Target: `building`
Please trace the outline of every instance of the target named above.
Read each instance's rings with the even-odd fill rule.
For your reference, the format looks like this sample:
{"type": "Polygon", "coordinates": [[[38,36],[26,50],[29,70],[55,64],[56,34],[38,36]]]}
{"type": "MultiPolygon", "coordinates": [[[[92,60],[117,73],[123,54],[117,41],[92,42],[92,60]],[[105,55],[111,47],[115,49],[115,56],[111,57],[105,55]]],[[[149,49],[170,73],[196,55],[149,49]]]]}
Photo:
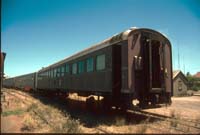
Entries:
{"type": "Polygon", "coordinates": [[[198,72],[194,75],[193,76],[193,77],[198,78],[200,78],[200,72],[198,72]]]}
{"type": "Polygon", "coordinates": [[[200,72],[198,72],[194,75],[192,76],[194,77],[193,88],[195,90],[200,90],[200,72]]]}
{"type": "Polygon", "coordinates": [[[180,71],[182,70],[177,70],[173,71],[173,96],[182,96],[187,94],[187,85],[188,81],[184,74],[180,71]]]}

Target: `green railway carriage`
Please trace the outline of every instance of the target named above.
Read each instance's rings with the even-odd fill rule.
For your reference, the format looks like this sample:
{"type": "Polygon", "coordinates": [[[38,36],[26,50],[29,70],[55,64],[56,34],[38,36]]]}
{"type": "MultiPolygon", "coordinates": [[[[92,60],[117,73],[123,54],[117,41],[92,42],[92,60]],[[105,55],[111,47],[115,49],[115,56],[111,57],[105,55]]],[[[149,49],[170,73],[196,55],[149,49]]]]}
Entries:
{"type": "Polygon", "coordinates": [[[149,103],[147,102],[158,103],[171,103],[172,79],[172,64],[171,45],[168,39],[162,34],[156,31],[149,29],[144,29],[132,28],[105,40],[102,42],[84,50],[72,56],[62,60],[43,69],[38,72],[38,89],[52,91],[72,92],[76,92],[80,95],[85,96],[95,95],[102,96],[108,100],[105,101],[113,102],[113,104],[130,104],[133,99],[138,99],[142,105],[149,103]]]}

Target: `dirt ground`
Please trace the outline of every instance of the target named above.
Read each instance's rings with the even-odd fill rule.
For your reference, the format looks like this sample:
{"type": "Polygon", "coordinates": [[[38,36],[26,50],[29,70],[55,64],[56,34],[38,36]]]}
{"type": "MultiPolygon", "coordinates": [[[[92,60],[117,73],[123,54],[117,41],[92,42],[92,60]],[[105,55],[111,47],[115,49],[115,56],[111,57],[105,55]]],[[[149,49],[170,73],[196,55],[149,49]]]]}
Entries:
{"type": "Polygon", "coordinates": [[[191,119],[198,119],[196,118],[200,119],[200,96],[192,96],[190,97],[172,97],[172,102],[171,106],[164,107],[155,109],[145,109],[145,111],[150,112],[152,112],[165,115],[168,116],[170,116],[170,113],[173,111],[180,115],[181,115],[182,118],[191,119]]]}
{"type": "MultiPolygon", "coordinates": [[[[38,96],[29,96],[28,99],[33,102],[30,103],[22,98],[17,98],[4,92],[3,93],[5,98],[1,100],[1,105],[2,109],[1,116],[1,133],[64,133],[130,133],[184,133],[179,131],[171,129],[172,124],[159,120],[150,120],[146,117],[114,110],[106,113],[102,110],[99,109],[95,110],[91,110],[86,107],[84,98],[79,98],[76,94],[72,94],[67,101],[62,101],[59,99],[52,100],[54,99],[38,96]],[[64,105],[63,102],[67,102],[64,105]]],[[[182,119],[194,120],[200,123],[200,96],[192,96],[188,97],[172,97],[172,105],[166,107],[150,109],[144,109],[144,111],[171,116],[172,113],[182,119]]],[[[200,129],[194,130],[196,129],[188,128],[186,133],[200,133],[200,129]]],[[[177,125],[173,127],[181,128],[177,125]]]]}

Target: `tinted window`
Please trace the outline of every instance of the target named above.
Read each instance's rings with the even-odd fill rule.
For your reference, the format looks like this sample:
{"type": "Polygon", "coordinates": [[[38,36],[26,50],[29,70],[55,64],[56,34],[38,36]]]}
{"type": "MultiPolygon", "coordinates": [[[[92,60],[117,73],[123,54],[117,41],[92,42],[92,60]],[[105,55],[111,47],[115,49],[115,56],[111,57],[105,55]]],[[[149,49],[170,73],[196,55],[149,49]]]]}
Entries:
{"type": "Polygon", "coordinates": [[[53,70],[51,70],[51,78],[55,77],[53,75],[53,70]]]}
{"type": "Polygon", "coordinates": [[[55,68],[54,70],[54,77],[56,77],[56,72],[57,72],[55,68]]]}
{"type": "Polygon", "coordinates": [[[66,73],[69,73],[69,66],[70,65],[66,64],[65,69],[66,73]]]}
{"type": "Polygon", "coordinates": [[[60,67],[58,68],[57,69],[57,77],[60,77],[60,69],[61,71],[60,67]]]}
{"type": "Polygon", "coordinates": [[[105,54],[101,55],[98,55],[96,61],[96,68],[97,70],[101,70],[105,69],[105,54]]]}
{"type": "Polygon", "coordinates": [[[65,71],[65,67],[63,65],[61,68],[61,76],[64,76],[65,71]]]}
{"type": "Polygon", "coordinates": [[[74,63],[72,66],[72,74],[77,74],[77,63],[74,63]]]}
{"type": "Polygon", "coordinates": [[[87,65],[87,72],[93,71],[94,64],[93,66],[94,61],[92,57],[90,59],[89,57],[86,61],[87,65]]]}
{"type": "Polygon", "coordinates": [[[80,73],[84,72],[84,62],[82,61],[81,60],[78,64],[78,73],[80,73]]]}

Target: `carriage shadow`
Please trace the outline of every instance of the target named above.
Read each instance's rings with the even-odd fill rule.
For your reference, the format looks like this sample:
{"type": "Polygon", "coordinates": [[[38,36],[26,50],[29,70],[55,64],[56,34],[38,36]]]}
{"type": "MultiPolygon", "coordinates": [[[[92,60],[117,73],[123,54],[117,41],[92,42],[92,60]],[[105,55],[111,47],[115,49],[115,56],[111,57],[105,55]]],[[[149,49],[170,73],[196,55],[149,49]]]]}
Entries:
{"type": "MultiPolygon", "coordinates": [[[[86,102],[84,101],[77,100],[68,98],[69,99],[62,100],[58,98],[51,98],[38,95],[32,95],[36,98],[39,99],[42,103],[46,105],[50,105],[60,110],[65,113],[69,114],[73,119],[78,119],[82,125],[83,124],[86,127],[90,128],[102,125],[110,126],[113,125],[124,125],[139,124],[145,122],[143,121],[153,122],[158,121],[158,119],[152,118],[142,115],[124,111],[116,109],[113,109],[113,108],[108,111],[106,111],[101,107],[97,106],[92,108],[88,108],[88,106],[86,106],[86,102]]],[[[96,101],[96,104],[99,104],[99,101],[96,101]]]]}

